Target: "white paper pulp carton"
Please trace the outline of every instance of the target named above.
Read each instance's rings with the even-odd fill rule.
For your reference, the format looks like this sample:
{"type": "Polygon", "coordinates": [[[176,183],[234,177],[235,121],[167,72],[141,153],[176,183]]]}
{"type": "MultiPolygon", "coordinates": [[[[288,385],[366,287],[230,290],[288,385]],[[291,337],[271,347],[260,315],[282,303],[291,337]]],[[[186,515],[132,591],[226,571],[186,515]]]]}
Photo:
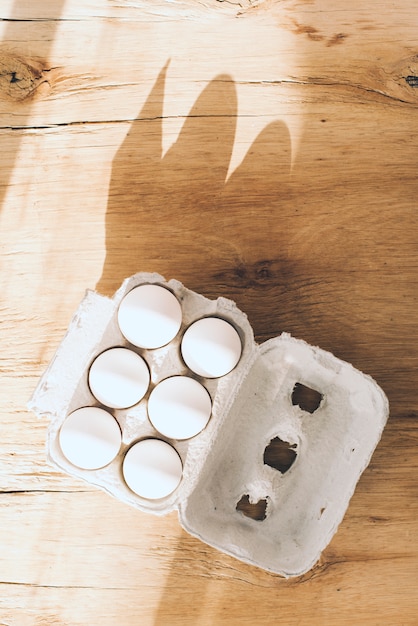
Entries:
{"type": "Polygon", "coordinates": [[[166,281],[161,275],[141,273],[125,280],[112,299],[87,291],[55,356],[40,381],[29,404],[31,410],[50,419],[48,438],[48,458],[56,467],[103,489],[117,498],[143,511],[162,515],[177,508],[181,525],[191,534],[222,551],[267,570],[286,576],[300,575],[311,568],[331,539],[343,517],[360,476],[368,464],[388,417],[388,402],[383,392],[373,380],[331,354],[284,333],[260,345],[255,342],[252,329],[246,317],[232,301],[222,298],[212,301],[187,289],[177,280],[166,281]],[[90,391],[88,379],[89,366],[97,355],[114,346],[128,347],[142,356],[148,364],[151,378],[150,391],[162,380],[175,375],[193,376],[206,387],[212,401],[212,413],[207,426],[196,436],[186,440],[169,440],[154,429],[147,414],[148,394],[136,405],[128,409],[108,409],[118,422],[122,435],[122,443],[116,458],[101,470],[79,469],[68,461],[60,447],[59,432],[68,415],[80,407],[100,405],[90,391]],[[118,326],[117,313],[120,302],[129,291],[141,284],[156,284],[168,288],[182,305],[182,325],[177,335],[168,345],[155,349],[134,348],[123,336],[118,326]],[[217,378],[201,378],[190,372],[182,358],[180,347],[183,334],[194,321],[209,316],[219,317],[231,323],[239,333],[243,352],[237,366],[227,375],[217,378]],[[168,441],[179,454],[183,467],[182,481],[168,497],[149,500],[134,493],[123,480],[122,463],[127,451],[135,443],[149,437],[168,441]],[[287,462],[280,464],[274,460],[274,447],[285,449],[287,462]],[[298,400],[298,393],[304,391],[315,398],[314,406],[298,400]]]}

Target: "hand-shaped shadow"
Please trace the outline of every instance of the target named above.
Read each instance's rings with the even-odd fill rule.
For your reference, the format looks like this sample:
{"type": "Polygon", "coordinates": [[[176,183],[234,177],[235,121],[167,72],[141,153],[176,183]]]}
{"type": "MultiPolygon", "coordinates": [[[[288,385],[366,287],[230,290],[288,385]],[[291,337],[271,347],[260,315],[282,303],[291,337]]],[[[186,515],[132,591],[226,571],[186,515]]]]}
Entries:
{"type": "Polygon", "coordinates": [[[138,118],[132,125],[114,160],[106,221],[106,259],[98,288],[100,292],[110,294],[118,287],[124,278],[139,271],[156,271],[168,278],[176,277],[190,287],[210,297],[221,295],[226,286],[229,297],[232,289],[241,291],[268,280],[277,261],[277,239],[280,235],[280,223],[277,210],[286,194],[290,165],[290,141],[288,129],[282,122],[271,123],[260,133],[240,165],[226,181],[235,137],[237,114],[237,98],[234,82],[227,76],[217,76],[201,93],[189,114],[175,143],[162,158],[162,109],[167,65],[161,72],[138,118]]]}

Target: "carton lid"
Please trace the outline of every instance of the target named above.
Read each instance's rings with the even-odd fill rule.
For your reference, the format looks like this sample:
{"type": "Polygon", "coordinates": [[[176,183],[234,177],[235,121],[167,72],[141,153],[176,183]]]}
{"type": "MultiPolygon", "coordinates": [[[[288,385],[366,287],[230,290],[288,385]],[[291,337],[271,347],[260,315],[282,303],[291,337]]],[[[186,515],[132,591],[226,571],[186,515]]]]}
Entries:
{"type": "Polygon", "coordinates": [[[181,524],[188,532],[209,544],[244,561],[285,576],[300,575],[311,568],[331,539],[343,517],[360,476],[367,465],[380,437],[388,416],[388,401],[374,380],[331,354],[285,334],[257,346],[258,354],[239,389],[200,472],[192,493],[178,505],[181,524]],[[274,446],[287,450],[287,463],[277,463],[274,458],[274,446]],[[317,401],[317,407],[307,405],[298,396],[304,391],[317,401]],[[256,519],[248,516],[252,508],[257,512],[256,519]]]}

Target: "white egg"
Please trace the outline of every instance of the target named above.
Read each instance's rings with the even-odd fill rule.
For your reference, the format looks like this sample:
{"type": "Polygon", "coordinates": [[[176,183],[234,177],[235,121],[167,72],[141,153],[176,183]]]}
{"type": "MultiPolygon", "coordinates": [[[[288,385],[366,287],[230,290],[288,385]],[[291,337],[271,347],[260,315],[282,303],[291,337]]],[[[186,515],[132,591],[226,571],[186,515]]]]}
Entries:
{"type": "Polygon", "coordinates": [[[119,305],[118,314],[118,321],[121,332],[128,341],[139,348],[153,349],[167,345],[177,334],[182,324],[182,312],[180,303],[174,294],[166,288],[153,284],[145,284],[137,287],[127,293],[119,305]]]}
{"type": "Polygon", "coordinates": [[[223,319],[214,317],[206,317],[195,322],[185,331],[181,345],[181,350],[184,361],[190,370],[203,377],[216,378],[227,374],[238,364],[242,351],[241,339],[237,331],[230,323],[223,319]]]}
{"type": "Polygon", "coordinates": [[[64,422],[59,433],[59,444],[64,455],[70,463],[80,468],[90,470],[99,469],[109,464],[118,454],[121,444],[121,431],[118,423],[112,415],[105,410],[95,407],[83,407],[71,413],[64,422]]]}
{"type": "Polygon", "coordinates": [[[145,439],[133,445],[126,454],[123,463],[123,475],[127,485],[136,494],[147,499],[160,499],[169,495],[179,486],[182,476],[182,461],[177,451],[169,444],[161,440],[155,439],[145,439]]]}
{"type": "Polygon", "coordinates": [[[197,381],[189,377],[183,376],[174,376],[161,381],[151,392],[148,402],[148,414],[151,422],[156,430],[167,437],[175,439],[187,439],[196,435],[206,427],[211,415],[212,405],[210,396],[206,388],[197,381]]]}
{"type": "Polygon", "coordinates": [[[88,380],[91,392],[98,401],[106,406],[117,409],[130,407],[138,403],[144,396],[148,390],[150,379],[150,373],[147,365],[143,358],[133,351],[126,348],[116,347],[102,352],[93,362],[90,368],[88,380]]]}

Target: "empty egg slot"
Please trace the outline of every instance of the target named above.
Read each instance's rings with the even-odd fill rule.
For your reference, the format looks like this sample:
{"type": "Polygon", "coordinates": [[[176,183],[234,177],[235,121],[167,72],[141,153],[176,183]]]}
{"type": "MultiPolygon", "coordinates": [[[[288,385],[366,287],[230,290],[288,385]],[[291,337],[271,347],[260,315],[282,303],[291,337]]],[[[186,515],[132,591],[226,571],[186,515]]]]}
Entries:
{"type": "Polygon", "coordinates": [[[288,471],[296,459],[297,455],[295,449],[297,444],[292,444],[283,440],[278,437],[273,438],[265,449],[263,458],[264,464],[269,466],[283,474],[288,471]]]}
{"type": "Polygon", "coordinates": [[[256,521],[264,521],[267,516],[267,510],[268,498],[263,498],[254,503],[250,501],[250,497],[248,494],[244,494],[238,502],[236,506],[236,510],[241,513],[245,516],[256,521]]]}
{"type": "Polygon", "coordinates": [[[312,414],[318,409],[323,399],[323,394],[318,391],[307,386],[299,382],[297,382],[294,387],[292,393],[291,398],[293,406],[298,406],[304,411],[312,414]]]}

